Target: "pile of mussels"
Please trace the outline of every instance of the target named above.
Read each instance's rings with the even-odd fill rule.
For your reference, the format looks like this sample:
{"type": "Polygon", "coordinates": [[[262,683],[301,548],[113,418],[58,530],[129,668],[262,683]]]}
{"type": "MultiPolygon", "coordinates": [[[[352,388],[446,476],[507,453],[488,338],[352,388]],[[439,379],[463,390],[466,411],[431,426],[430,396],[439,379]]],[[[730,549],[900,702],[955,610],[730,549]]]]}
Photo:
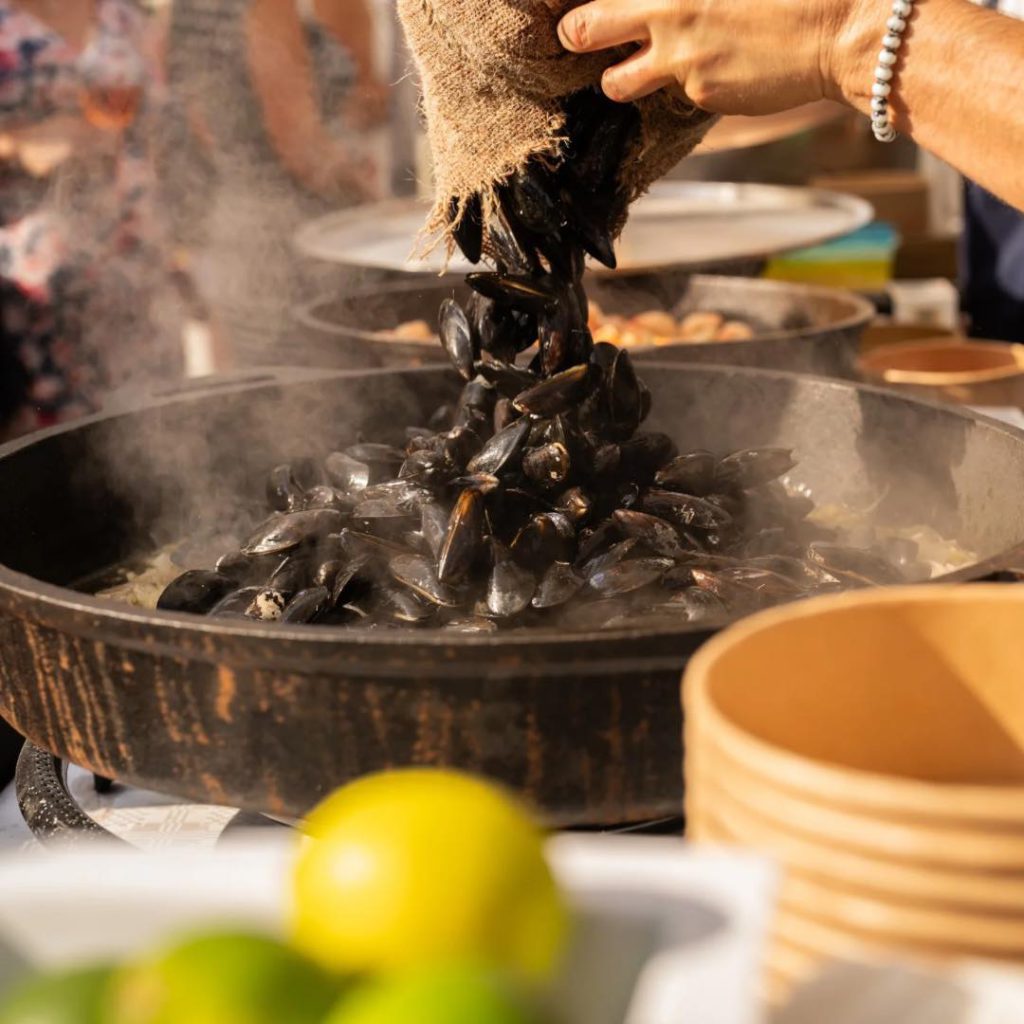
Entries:
{"type": "Polygon", "coordinates": [[[439,410],[427,428],[409,428],[405,449],[363,442],[333,453],[319,466],[304,462],[272,470],[266,491],[273,513],[238,550],[223,556],[213,570],[190,570],[169,585],[158,603],[162,609],[298,623],[438,626],[473,633],[529,624],[591,629],[620,623],[718,622],[739,613],[829,589],[903,580],[899,559],[913,561],[914,551],[894,551],[895,558],[843,547],[805,521],[813,505],[777,483],[794,465],[790,451],[774,448],[741,451],[720,459],[705,450],[680,453],[668,435],[638,431],[651,409],[650,394],[636,373],[627,351],[591,339],[582,280],[586,255],[614,268],[612,234],[627,205],[617,183],[622,158],[640,130],[636,107],[608,103],[598,91],[585,91],[567,101],[569,140],[564,160],[555,168],[536,161],[498,189],[498,211],[485,218],[480,198],[450,208],[457,242],[471,264],[488,258],[495,270],[468,275],[473,296],[465,308],[448,299],[439,313],[442,344],[465,384],[456,407],[439,410]]]}

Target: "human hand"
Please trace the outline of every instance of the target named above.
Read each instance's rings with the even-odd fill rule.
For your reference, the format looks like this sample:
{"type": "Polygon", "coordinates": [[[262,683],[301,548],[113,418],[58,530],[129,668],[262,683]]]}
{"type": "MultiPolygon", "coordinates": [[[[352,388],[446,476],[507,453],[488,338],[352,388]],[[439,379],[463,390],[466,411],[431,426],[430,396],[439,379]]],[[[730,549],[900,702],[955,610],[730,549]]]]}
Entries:
{"type": "MultiPolygon", "coordinates": [[[[776,113],[824,98],[841,98],[840,83],[846,75],[838,66],[846,42],[863,34],[858,9],[866,0],[615,0],[594,0],[570,11],[559,24],[559,36],[565,48],[582,54],[636,43],[637,51],[605,72],[602,85],[610,99],[622,102],[636,100],[666,86],[678,84],[695,105],[715,113],[753,115],[776,113]]],[[[875,35],[885,26],[882,8],[875,11],[875,35]]]]}

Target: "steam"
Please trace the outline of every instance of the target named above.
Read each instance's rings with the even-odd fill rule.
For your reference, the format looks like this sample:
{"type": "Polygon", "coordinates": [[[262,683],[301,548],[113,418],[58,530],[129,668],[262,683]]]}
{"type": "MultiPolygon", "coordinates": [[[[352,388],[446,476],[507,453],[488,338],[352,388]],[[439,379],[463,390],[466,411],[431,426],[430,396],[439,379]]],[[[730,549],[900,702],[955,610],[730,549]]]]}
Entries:
{"type": "MultiPolygon", "coordinates": [[[[62,313],[72,316],[86,356],[86,375],[114,420],[90,430],[91,456],[68,469],[85,489],[100,479],[110,491],[110,515],[128,515],[124,554],[138,554],[193,535],[238,540],[265,510],[263,487],[266,470],[299,455],[319,456],[357,439],[357,424],[368,422],[367,436],[385,437],[420,419],[416,396],[399,382],[388,386],[388,408],[368,408],[356,394],[340,408],[329,389],[309,387],[297,402],[283,398],[272,375],[242,397],[232,388],[211,392],[215,382],[185,380],[186,373],[213,369],[201,335],[208,328],[229,358],[219,366],[251,382],[265,378],[262,367],[304,366],[309,355],[293,313],[297,306],[327,295],[340,299],[359,282],[333,265],[302,259],[291,241],[300,224],[344,205],[317,197],[282,166],[262,128],[262,114],[247,77],[242,3],[221,4],[218,0],[175,0],[168,50],[169,89],[160,102],[143,109],[125,137],[126,154],[138,143],[151,155],[156,173],[140,203],[142,248],[124,250],[118,232],[98,232],[96,224],[117,224],[123,196],[110,190],[115,153],[93,161],[74,156],[45,195],[45,211],[62,220],[91,274],[62,313]],[[191,358],[183,358],[186,332],[192,337],[191,358]],[[191,255],[183,274],[175,252],[191,255]],[[145,409],[129,421],[115,414],[145,409]]],[[[395,146],[399,169],[390,175],[384,135],[409,130],[414,83],[403,81],[393,121],[370,142],[382,168],[377,184],[383,199],[394,182],[408,192],[413,176],[402,168],[413,156],[395,146]]],[[[385,79],[405,73],[407,60],[393,39],[393,12],[387,0],[372,0],[379,13],[378,65],[385,79]]],[[[354,132],[340,139],[343,145],[358,143],[354,132]]]]}
{"type": "MultiPolygon", "coordinates": [[[[171,239],[201,255],[193,266],[198,295],[173,293],[148,276],[96,290],[101,299],[85,319],[94,345],[129,332],[140,338],[152,331],[154,353],[163,353],[163,335],[180,338],[186,317],[208,309],[214,311],[214,329],[229,336],[238,370],[248,372],[257,385],[246,389],[178,390],[180,370],[127,344],[128,361],[116,370],[125,383],[117,400],[124,405],[153,406],[129,420],[117,418],[96,434],[95,461],[74,471],[106,479],[120,507],[128,508],[133,528],[125,533],[130,553],[156,549],[186,537],[207,538],[216,548],[195,557],[196,564],[210,566],[218,555],[234,548],[267,511],[262,491],[267,470],[302,455],[317,459],[360,438],[401,442],[405,425],[423,425],[427,413],[448,395],[425,396],[417,390],[438,385],[399,375],[366,389],[345,388],[308,378],[301,388],[278,387],[273,376],[262,379],[259,367],[301,364],[303,349],[292,314],[296,305],[328,293],[340,299],[349,285],[334,267],[304,262],[292,248],[292,234],[303,221],[329,211],[332,205],[309,196],[273,160],[255,122],[259,108],[248,100],[233,108],[218,107],[218,53],[210,51],[208,67],[188,65],[171,78],[183,88],[157,123],[160,208],[169,215],[171,239]],[[188,122],[187,107],[190,96],[218,119],[218,132],[238,144],[204,150],[188,122]]],[[[724,371],[710,385],[721,390],[719,404],[703,402],[695,421],[669,414],[679,395],[657,389],[657,373],[644,374],[656,391],[655,413],[664,408],[668,431],[684,450],[701,442],[722,454],[740,447],[777,443],[776,427],[799,413],[796,399],[807,398],[794,383],[792,398],[754,415],[737,403],[737,389],[724,371]]],[[[820,457],[814,452],[801,453],[810,472],[825,457],[816,478],[826,482],[826,490],[843,490],[848,474],[837,473],[832,451],[820,457]]],[[[884,494],[901,459],[878,461],[873,450],[864,457],[875,494],[884,494]]],[[[925,508],[924,491],[935,492],[935,475],[921,482],[922,498],[905,500],[916,481],[901,480],[902,507],[925,508]]],[[[856,425],[864,411],[850,408],[849,422],[856,425]]],[[[881,435],[904,437],[879,424],[881,435]]],[[[842,438],[852,452],[857,441],[842,438]]]]}

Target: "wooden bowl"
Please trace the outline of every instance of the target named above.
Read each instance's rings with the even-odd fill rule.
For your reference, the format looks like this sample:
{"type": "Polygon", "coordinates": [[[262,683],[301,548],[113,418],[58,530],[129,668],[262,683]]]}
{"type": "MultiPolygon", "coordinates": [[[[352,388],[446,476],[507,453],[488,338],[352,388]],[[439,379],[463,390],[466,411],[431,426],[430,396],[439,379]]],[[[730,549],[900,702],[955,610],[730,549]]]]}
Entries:
{"type": "Polygon", "coordinates": [[[712,640],[689,664],[684,685],[687,749],[700,750],[704,737],[762,787],[757,797],[771,800],[771,815],[856,849],[882,849],[914,858],[921,852],[937,862],[971,865],[974,854],[1002,867],[1024,866],[1024,647],[1017,639],[1024,621],[1024,590],[981,585],[961,588],[904,588],[851,594],[793,605],[754,617],[712,640]],[[951,837],[963,837],[971,849],[950,847],[951,837]],[[943,848],[925,847],[926,841],[943,841],[943,848]],[[1017,831],[1001,835],[991,826],[1017,831]]]}
{"type": "Polygon", "coordinates": [[[781,828],[824,846],[914,866],[921,864],[962,871],[1024,872],[1024,832],[976,826],[925,823],[852,811],[844,806],[832,807],[781,791],[751,776],[736,774],[707,761],[697,764],[695,774],[687,776],[689,789],[701,789],[704,812],[710,813],[723,802],[752,809],[781,828]]]}
{"type": "Polygon", "coordinates": [[[962,957],[990,957],[1017,962],[1024,958],[1024,904],[1021,899],[1024,871],[1013,875],[990,875],[966,866],[959,871],[895,864],[876,857],[851,856],[842,848],[803,835],[784,821],[775,820],[761,795],[747,805],[722,786],[710,784],[709,778],[718,778],[718,764],[704,752],[689,765],[691,787],[702,794],[689,833],[696,842],[749,847],[778,859],[784,867],[776,915],[776,934],[804,943],[806,948],[825,958],[868,948],[880,951],[895,949],[921,957],[939,960],[962,957]],[[825,935],[825,944],[815,945],[813,939],[825,935]],[[940,889],[945,879],[949,892],[940,889]]]}
{"type": "Polygon", "coordinates": [[[869,324],[861,338],[860,351],[862,355],[883,347],[896,346],[941,340],[957,339],[962,342],[966,340],[963,336],[947,329],[939,328],[932,325],[916,324],[897,324],[877,320],[869,324]]]}
{"type": "Polygon", "coordinates": [[[825,881],[835,888],[858,896],[903,901],[941,908],[968,909],[974,912],[996,912],[1010,914],[1024,914],[1024,873],[995,873],[922,864],[911,864],[834,846],[778,825],[756,809],[726,798],[715,798],[688,826],[691,837],[703,841],[723,842],[748,846],[772,855],[784,864],[788,872],[825,881]]]}
{"type": "Polygon", "coordinates": [[[845,929],[898,947],[945,951],[951,954],[994,954],[1015,959],[1024,958],[1024,916],[1001,916],[998,912],[972,913],[894,901],[881,900],[850,893],[821,881],[790,872],[781,886],[780,905],[810,918],[830,922],[845,929]]]}
{"type": "Polygon", "coordinates": [[[1024,346],[1006,343],[934,338],[926,341],[878,347],[860,357],[859,366],[862,375],[871,381],[929,397],[970,405],[1024,407],[1024,346]]]}
{"type": "Polygon", "coordinates": [[[908,960],[932,967],[942,967],[958,961],[984,959],[1017,966],[1021,963],[1021,953],[1019,949],[1008,955],[993,951],[983,951],[970,947],[959,948],[921,945],[917,946],[873,937],[792,911],[781,906],[776,915],[769,942],[770,946],[781,943],[801,949],[824,960],[866,960],[882,958],[908,960]]]}
{"type": "MultiPolygon", "coordinates": [[[[785,994],[817,972],[827,962],[846,958],[867,959],[890,959],[894,954],[934,968],[957,960],[981,958],[1019,964],[1024,953],[1018,934],[1022,917],[1009,915],[1014,908],[994,909],[990,916],[956,914],[951,917],[933,908],[895,900],[891,902],[866,900],[788,867],[782,888],[765,957],[765,988],[769,995],[785,994]]],[[[699,830],[703,841],[724,845],[737,842],[732,828],[721,825],[717,815],[706,815],[699,830]]],[[[772,845],[753,843],[765,852],[778,852],[772,845]]],[[[750,831],[743,828],[746,840],[750,831]]]]}

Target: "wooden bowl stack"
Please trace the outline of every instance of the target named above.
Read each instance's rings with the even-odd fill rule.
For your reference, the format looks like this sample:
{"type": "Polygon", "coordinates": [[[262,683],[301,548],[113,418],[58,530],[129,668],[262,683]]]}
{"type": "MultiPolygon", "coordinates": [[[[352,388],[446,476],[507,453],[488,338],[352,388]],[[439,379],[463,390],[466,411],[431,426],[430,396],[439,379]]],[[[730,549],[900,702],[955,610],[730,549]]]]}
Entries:
{"type": "Polygon", "coordinates": [[[699,842],[738,844],[771,853],[783,864],[784,875],[765,976],[768,998],[780,999],[828,959],[889,954],[892,950],[931,960],[981,957],[1024,964],[1024,590],[996,585],[959,588],[911,588],[827,598],[770,612],[740,624],[709,643],[691,662],[685,680],[688,833],[699,842]]]}

